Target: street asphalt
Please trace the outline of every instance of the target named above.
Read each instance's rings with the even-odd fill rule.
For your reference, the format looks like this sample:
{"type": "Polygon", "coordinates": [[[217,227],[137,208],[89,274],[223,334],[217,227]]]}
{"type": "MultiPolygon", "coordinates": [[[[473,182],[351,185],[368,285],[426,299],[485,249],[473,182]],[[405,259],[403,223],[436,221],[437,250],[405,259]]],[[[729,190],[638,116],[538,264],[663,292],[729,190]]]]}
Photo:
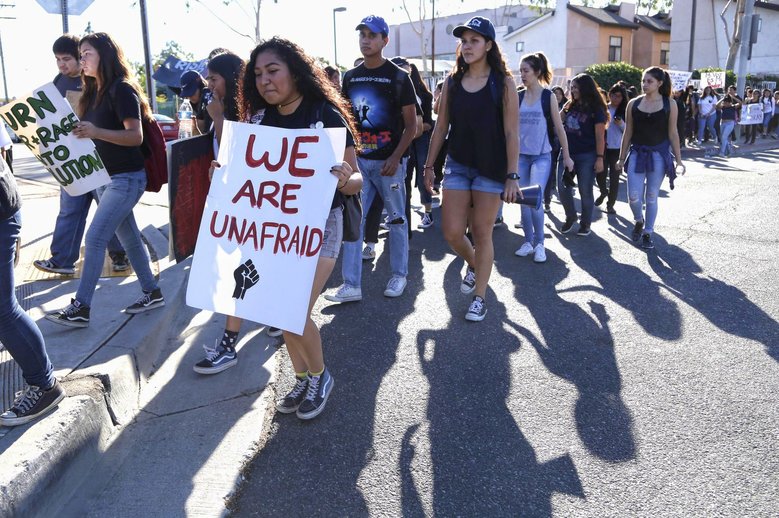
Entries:
{"type": "MultiPolygon", "coordinates": [[[[495,264],[487,297],[488,315],[480,324],[463,319],[470,298],[458,291],[464,263],[452,255],[442,237],[437,209],[435,227],[415,233],[410,246],[408,287],[402,297],[390,300],[381,295],[390,274],[386,252],[364,269],[362,302],[337,305],[320,299],[313,313],[321,326],[326,362],[336,382],[326,410],[313,423],[277,413],[230,506],[235,516],[277,516],[311,514],[337,516],[776,516],[779,511],[779,297],[779,250],[776,228],[779,151],[742,149],[742,155],[725,161],[701,156],[687,161],[688,171],[671,192],[666,182],[660,197],[654,250],[646,252],[631,243],[632,218],[623,186],[615,217],[596,210],[592,236],[560,235],[562,208],[556,201],[546,224],[547,263],[513,256],[522,241],[517,207],[507,207],[505,225],[494,230],[495,264]]],[[[277,393],[287,392],[293,381],[287,357],[279,362],[277,393]]],[[[340,284],[340,262],[328,289],[340,284]]]]}

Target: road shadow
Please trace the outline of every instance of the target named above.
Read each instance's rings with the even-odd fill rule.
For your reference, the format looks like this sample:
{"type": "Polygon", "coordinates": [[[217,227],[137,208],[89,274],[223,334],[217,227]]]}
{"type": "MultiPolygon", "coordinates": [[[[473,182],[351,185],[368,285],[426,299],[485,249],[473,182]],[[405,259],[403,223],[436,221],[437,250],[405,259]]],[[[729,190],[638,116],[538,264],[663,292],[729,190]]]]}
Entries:
{"type": "MultiPolygon", "coordinates": [[[[488,312],[485,322],[472,324],[464,319],[464,296],[456,289],[445,289],[445,298],[450,320],[444,330],[425,329],[417,333],[417,347],[424,374],[430,384],[427,405],[428,431],[432,474],[432,516],[478,516],[517,515],[552,516],[551,496],[557,492],[584,498],[583,489],[573,462],[568,454],[542,464],[507,406],[512,378],[510,358],[521,346],[518,337],[504,328],[507,319],[505,307],[490,289],[487,294],[488,312]]],[[[411,465],[415,452],[411,437],[418,432],[415,424],[405,432],[400,461],[403,515],[421,515],[424,505],[414,482],[411,465]]],[[[453,288],[459,285],[463,263],[457,258],[446,269],[444,284],[453,288]]]]}
{"type": "Polygon", "coordinates": [[[732,335],[760,342],[770,357],[779,363],[779,323],[749,299],[743,291],[718,279],[704,274],[702,269],[688,252],[677,246],[669,243],[661,236],[656,235],[654,253],[648,255],[648,264],[664,283],[668,291],[680,300],[692,307],[719,329],[732,335]]]}

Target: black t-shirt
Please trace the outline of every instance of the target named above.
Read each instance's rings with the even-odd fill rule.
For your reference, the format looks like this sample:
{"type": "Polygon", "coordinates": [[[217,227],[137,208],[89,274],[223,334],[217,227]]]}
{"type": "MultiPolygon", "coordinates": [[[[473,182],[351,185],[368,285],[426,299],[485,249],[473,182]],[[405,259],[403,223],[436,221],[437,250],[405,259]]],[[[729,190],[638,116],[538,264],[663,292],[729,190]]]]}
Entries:
{"type": "Polygon", "coordinates": [[[59,74],[54,78],[53,83],[63,97],[66,97],[66,92],[71,91],[82,92],[82,82],[80,76],[75,77],[71,77],[59,74]]]}
{"type": "Polygon", "coordinates": [[[383,160],[389,157],[398,146],[404,128],[402,110],[403,106],[416,105],[416,96],[410,76],[387,59],[383,65],[374,69],[368,69],[362,64],[346,73],[342,90],[344,95],[350,100],[361,139],[360,157],[373,160],[383,160]]]}
{"type": "Polygon", "coordinates": [[[571,155],[596,152],[596,146],[595,125],[600,123],[605,124],[606,120],[606,115],[604,111],[599,109],[593,112],[584,112],[573,106],[568,112],[563,112],[563,122],[569,146],[569,152],[571,155]]]}
{"type": "MultiPolygon", "coordinates": [[[[314,127],[315,123],[321,121],[324,128],[346,128],[346,148],[355,145],[353,136],[341,114],[333,105],[324,101],[311,101],[304,99],[293,114],[285,115],[280,114],[275,106],[270,106],[265,109],[262,117],[252,117],[251,122],[256,122],[261,125],[286,129],[300,129],[314,127]]],[[[337,189],[330,208],[334,208],[342,205],[342,200],[337,189]]]]}
{"type": "MultiPolygon", "coordinates": [[[[117,82],[114,86],[110,87],[99,103],[90,107],[81,119],[92,123],[99,128],[113,130],[124,130],[123,120],[128,119],[141,120],[140,100],[130,85],[124,82],[117,82]]],[[[139,146],[122,146],[94,138],[95,145],[109,175],[120,173],[138,171],[144,168],[144,158],[139,146]]]]}

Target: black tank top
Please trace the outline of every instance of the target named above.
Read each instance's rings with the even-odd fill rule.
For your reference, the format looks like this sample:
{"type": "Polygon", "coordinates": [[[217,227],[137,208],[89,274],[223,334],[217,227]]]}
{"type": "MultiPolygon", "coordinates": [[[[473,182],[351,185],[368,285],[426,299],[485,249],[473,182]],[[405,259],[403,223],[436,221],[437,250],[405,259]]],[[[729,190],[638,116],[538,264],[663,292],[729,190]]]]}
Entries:
{"type": "Polygon", "coordinates": [[[485,86],[477,92],[471,93],[466,91],[459,81],[452,81],[449,109],[450,115],[450,128],[448,146],[448,152],[458,163],[478,169],[481,175],[502,183],[507,173],[506,144],[500,103],[502,98],[502,85],[499,85],[497,94],[491,92],[490,82],[492,78],[492,73],[485,86]]]}
{"type": "Polygon", "coordinates": [[[649,113],[644,112],[638,109],[640,102],[644,97],[642,96],[634,103],[632,112],[633,126],[633,133],[631,142],[638,145],[655,146],[669,139],[668,128],[668,124],[670,109],[670,103],[667,97],[663,97],[663,108],[655,112],[649,113]]]}

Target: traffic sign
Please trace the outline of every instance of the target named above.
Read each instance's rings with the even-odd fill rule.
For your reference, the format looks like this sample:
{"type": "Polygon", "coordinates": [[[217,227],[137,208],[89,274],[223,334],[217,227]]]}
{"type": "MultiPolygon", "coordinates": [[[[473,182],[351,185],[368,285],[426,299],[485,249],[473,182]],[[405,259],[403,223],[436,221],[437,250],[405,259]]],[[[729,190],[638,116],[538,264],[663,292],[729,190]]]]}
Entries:
{"type": "Polygon", "coordinates": [[[72,15],[76,16],[81,15],[86,8],[93,3],[94,0],[35,0],[47,13],[62,15],[63,13],[63,4],[67,4],[67,15],[72,15]]]}

